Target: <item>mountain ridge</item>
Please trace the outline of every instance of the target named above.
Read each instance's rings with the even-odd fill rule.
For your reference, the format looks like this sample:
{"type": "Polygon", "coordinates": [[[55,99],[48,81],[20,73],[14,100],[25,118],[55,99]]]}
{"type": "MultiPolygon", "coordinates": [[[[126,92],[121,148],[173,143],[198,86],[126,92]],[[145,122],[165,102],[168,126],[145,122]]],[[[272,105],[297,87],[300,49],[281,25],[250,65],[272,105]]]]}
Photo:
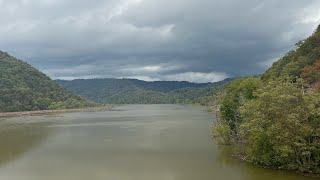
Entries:
{"type": "Polygon", "coordinates": [[[187,103],[194,103],[204,101],[206,95],[208,97],[214,93],[215,89],[228,83],[232,79],[227,79],[223,81],[214,83],[195,83],[184,81],[146,81],[134,79],[127,79],[103,78],[105,79],[98,78],[94,79],[87,79],[63,80],[56,80],[59,84],[75,93],[94,101],[101,103],[130,104],[145,104],[187,103]]]}

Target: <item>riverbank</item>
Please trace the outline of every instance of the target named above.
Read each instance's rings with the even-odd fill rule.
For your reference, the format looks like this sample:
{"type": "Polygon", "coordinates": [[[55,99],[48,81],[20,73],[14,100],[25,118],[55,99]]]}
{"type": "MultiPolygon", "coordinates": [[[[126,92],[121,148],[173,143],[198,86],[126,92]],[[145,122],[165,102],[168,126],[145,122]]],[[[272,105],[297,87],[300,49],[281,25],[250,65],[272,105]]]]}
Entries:
{"type": "MultiPolygon", "coordinates": [[[[320,178],[320,174],[311,173],[295,171],[294,170],[290,170],[283,168],[282,168],[275,166],[268,166],[260,164],[253,163],[252,161],[248,160],[246,156],[239,154],[235,154],[234,152],[231,156],[235,159],[236,159],[245,163],[247,163],[251,165],[259,168],[273,170],[286,172],[303,176],[307,177],[316,178],[320,178]]],[[[231,145],[226,145],[229,146],[233,146],[231,145]]]]}
{"type": "Polygon", "coordinates": [[[27,116],[32,116],[43,115],[58,114],[62,113],[81,112],[91,112],[106,111],[110,110],[114,107],[111,105],[107,105],[105,106],[91,107],[87,108],[71,109],[66,109],[48,110],[31,111],[15,112],[0,112],[0,118],[6,117],[10,117],[27,116]]]}
{"type": "MultiPolygon", "coordinates": [[[[239,150],[233,150],[233,152],[230,152],[230,156],[235,159],[249,164],[256,167],[263,169],[275,170],[280,171],[286,172],[299,175],[306,177],[316,178],[320,178],[320,174],[313,173],[301,172],[293,170],[289,170],[284,168],[282,168],[275,166],[268,166],[254,163],[247,158],[248,157],[243,154],[239,153],[239,150]]],[[[216,107],[218,106],[207,106],[208,110],[208,111],[213,118],[215,118],[215,121],[213,125],[214,126],[218,123],[220,118],[219,113],[220,113],[218,108],[216,107]]],[[[219,142],[216,144],[223,146],[228,146],[232,148],[234,148],[238,145],[231,143],[224,144],[219,144],[219,142]]],[[[213,138],[216,140],[218,139],[213,134],[213,138]]],[[[240,150],[241,153],[244,150],[240,150]]],[[[215,128],[213,127],[212,127],[213,129],[215,128]]],[[[214,132],[211,133],[214,134],[214,132]]]]}

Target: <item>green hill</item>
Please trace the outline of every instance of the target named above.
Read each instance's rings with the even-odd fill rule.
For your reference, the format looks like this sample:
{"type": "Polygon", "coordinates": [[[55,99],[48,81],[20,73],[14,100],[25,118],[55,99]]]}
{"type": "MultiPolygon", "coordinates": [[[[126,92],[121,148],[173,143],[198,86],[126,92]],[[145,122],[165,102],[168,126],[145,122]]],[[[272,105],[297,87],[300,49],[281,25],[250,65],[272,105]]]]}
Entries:
{"type": "Polygon", "coordinates": [[[320,24],[313,34],[308,38],[297,43],[296,48],[288,53],[282,58],[273,64],[273,66],[264,73],[261,80],[268,81],[277,79],[283,77],[290,77],[293,81],[297,77],[303,77],[304,68],[308,66],[313,66],[316,62],[316,61],[320,60],[320,24]]]}
{"type": "Polygon", "coordinates": [[[215,99],[220,99],[217,111],[220,117],[214,131],[214,135],[223,142],[235,146],[237,156],[255,164],[280,169],[284,169],[296,171],[303,173],[309,173],[320,174],[320,25],[311,36],[305,40],[298,42],[295,49],[289,52],[262,75],[257,77],[251,77],[234,80],[227,86],[225,92],[219,97],[215,99]]]}
{"type": "Polygon", "coordinates": [[[39,110],[53,109],[76,108],[84,107],[92,105],[82,98],[73,94],[57,84],[57,83],[53,81],[47,76],[39,71],[28,64],[9,55],[8,53],[0,51],[0,112],[24,111],[39,110]]]}
{"type": "Polygon", "coordinates": [[[230,79],[216,83],[193,83],[187,82],[165,81],[148,82],[134,79],[90,79],[86,80],[81,79],[72,81],[58,80],[56,81],[64,87],[84,97],[99,103],[126,104],[155,104],[178,103],[200,103],[205,104],[208,100],[208,98],[212,96],[216,90],[222,87],[228,83],[230,79]]]}

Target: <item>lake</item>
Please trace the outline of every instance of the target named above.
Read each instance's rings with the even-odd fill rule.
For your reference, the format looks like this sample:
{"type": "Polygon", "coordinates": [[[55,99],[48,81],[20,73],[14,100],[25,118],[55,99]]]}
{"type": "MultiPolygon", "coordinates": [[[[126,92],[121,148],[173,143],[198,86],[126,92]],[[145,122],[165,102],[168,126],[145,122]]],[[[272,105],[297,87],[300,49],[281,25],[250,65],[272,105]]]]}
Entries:
{"type": "Polygon", "coordinates": [[[259,168],[232,158],[229,148],[216,145],[211,137],[211,129],[214,118],[207,112],[205,107],[198,107],[186,105],[127,105],[116,107],[113,111],[71,113],[47,116],[19,117],[0,119],[0,179],[7,180],[211,180],[215,179],[220,180],[308,180],[316,179],[282,171],[259,168]]]}

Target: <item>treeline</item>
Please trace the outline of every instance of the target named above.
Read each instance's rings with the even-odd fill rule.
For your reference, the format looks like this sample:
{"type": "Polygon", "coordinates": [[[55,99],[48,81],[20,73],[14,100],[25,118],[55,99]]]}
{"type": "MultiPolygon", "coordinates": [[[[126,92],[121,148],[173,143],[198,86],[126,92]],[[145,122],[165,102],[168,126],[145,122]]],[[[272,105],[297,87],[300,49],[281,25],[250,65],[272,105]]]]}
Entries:
{"type": "Polygon", "coordinates": [[[166,104],[179,103],[188,104],[192,103],[207,104],[210,100],[215,92],[223,87],[231,81],[231,79],[227,79],[223,81],[214,83],[192,83],[188,82],[166,81],[149,82],[133,79],[88,79],[86,80],[80,79],[78,80],[68,81],[58,80],[57,82],[64,87],[75,93],[93,101],[100,103],[115,104],[166,104]]]}
{"type": "Polygon", "coordinates": [[[11,56],[7,53],[0,51],[0,112],[27,111],[36,110],[59,109],[81,108],[96,105],[95,103],[91,103],[80,97],[66,90],[53,81],[47,76],[39,71],[28,64],[11,56]]]}
{"type": "Polygon", "coordinates": [[[261,165],[276,168],[297,171],[304,173],[320,174],[320,82],[320,25],[312,36],[305,40],[298,43],[296,49],[290,52],[278,61],[262,76],[245,78],[234,80],[217,99],[219,100],[219,105],[217,108],[220,117],[214,129],[214,134],[221,142],[233,145],[235,148],[235,154],[250,162],[261,165]]]}

